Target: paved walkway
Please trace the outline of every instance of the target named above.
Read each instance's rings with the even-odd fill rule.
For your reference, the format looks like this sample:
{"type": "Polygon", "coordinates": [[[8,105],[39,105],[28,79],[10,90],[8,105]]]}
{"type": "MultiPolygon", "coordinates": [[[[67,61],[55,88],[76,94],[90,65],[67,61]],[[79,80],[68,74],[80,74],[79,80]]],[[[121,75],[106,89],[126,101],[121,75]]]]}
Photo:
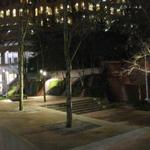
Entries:
{"type": "Polygon", "coordinates": [[[15,135],[16,134],[12,132],[5,128],[0,128],[0,150],[40,150],[32,144],[26,140],[19,136],[15,135]]]}
{"type": "MultiPolygon", "coordinates": [[[[29,142],[33,145],[41,150],[67,150],[72,149],[78,147],[78,149],[82,149],[84,145],[88,145],[94,143],[96,149],[96,140],[99,143],[97,148],[102,145],[101,141],[105,141],[109,144],[108,140],[114,139],[114,145],[111,145],[111,147],[115,147],[118,143],[115,137],[119,136],[120,143],[125,140],[123,135],[127,133],[126,138],[127,140],[129,135],[130,142],[134,138],[136,133],[139,134],[139,140],[141,139],[144,141],[149,141],[150,137],[146,135],[144,131],[146,131],[149,135],[149,129],[145,129],[141,132],[140,126],[134,125],[129,125],[125,122],[114,122],[88,117],[81,115],[73,115],[73,129],[66,129],[65,126],[66,117],[66,113],[40,106],[45,106],[49,104],[60,103],[65,101],[65,97],[53,97],[49,96],[51,97],[47,97],[47,103],[43,103],[43,97],[34,97],[30,98],[24,102],[24,110],[21,112],[18,111],[18,102],[0,102],[0,121],[1,119],[0,128],[6,128],[14,133],[18,136],[24,139],[29,142]],[[133,132],[135,134],[129,134],[133,132]],[[116,140],[116,145],[115,143],[116,140]]],[[[134,139],[134,144],[138,144],[141,142],[136,143],[134,139]]],[[[78,97],[73,100],[79,99],[78,97]]],[[[141,145],[145,145],[142,142],[141,145]]],[[[87,149],[92,149],[87,147],[87,149]]],[[[133,148],[132,150],[137,150],[133,148]]]]}
{"type": "Polygon", "coordinates": [[[71,149],[72,150],[149,150],[150,148],[149,140],[150,138],[150,128],[148,127],[144,127],[146,128],[143,128],[135,130],[122,134],[109,138],[107,138],[103,140],[91,143],[91,144],[86,145],[78,147],[71,149]]]}

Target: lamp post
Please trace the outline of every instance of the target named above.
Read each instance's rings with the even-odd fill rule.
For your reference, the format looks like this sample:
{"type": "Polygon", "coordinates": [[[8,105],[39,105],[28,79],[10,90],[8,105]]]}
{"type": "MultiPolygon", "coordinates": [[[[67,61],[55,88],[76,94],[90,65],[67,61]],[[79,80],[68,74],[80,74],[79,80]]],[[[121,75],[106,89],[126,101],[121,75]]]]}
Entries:
{"type": "Polygon", "coordinates": [[[46,95],[45,82],[46,81],[45,78],[47,76],[47,72],[41,69],[40,72],[41,76],[42,74],[43,87],[43,94],[44,102],[46,102],[46,95]]]}

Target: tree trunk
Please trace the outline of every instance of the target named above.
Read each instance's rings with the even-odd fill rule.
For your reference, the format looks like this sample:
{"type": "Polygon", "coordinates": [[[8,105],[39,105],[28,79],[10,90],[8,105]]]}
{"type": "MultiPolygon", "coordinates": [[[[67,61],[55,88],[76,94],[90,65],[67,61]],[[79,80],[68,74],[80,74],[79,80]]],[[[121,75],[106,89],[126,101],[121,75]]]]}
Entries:
{"type": "Polygon", "coordinates": [[[70,56],[69,43],[69,35],[67,17],[67,0],[64,0],[64,52],[66,64],[66,94],[67,100],[66,98],[67,109],[66,107],[67,111],[66,126],[67,128],[71,128],[72,126],[72,97],[71,82],[71,60],[70,56]]]}
{"type": "Polygon", "coordinates": [[[19,81],[20,85],[19,83],[20,87],[20,94],[19,109],[20,111],[23,110],[23,104],[24,90],[24,41],[21,41],[20,45],[19,56],[19,81]]]}

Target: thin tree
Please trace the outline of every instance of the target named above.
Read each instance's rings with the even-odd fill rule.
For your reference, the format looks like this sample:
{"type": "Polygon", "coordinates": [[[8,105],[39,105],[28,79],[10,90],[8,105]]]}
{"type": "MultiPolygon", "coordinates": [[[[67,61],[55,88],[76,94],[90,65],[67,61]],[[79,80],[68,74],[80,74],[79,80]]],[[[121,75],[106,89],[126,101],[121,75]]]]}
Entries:
{"type": "Polygon", "coordinates": [[[20,21],[20,34],[19,49],[18,54],[19,58],[18,56],[19,64],[18,62],[19,74],[19,81],[20,93],[19,106],[19,110],[21,111],[23,110],[23,106],[24,92],[24,61],[25,57],[24,59],[25,43],[25,39],[27,34],[29,23],[29,16],[27,10],[28,5],[24,3],[21,5],[23,5],[24,11],[23,16],[21,16],[20,21]]]}
{"type": "Polygon", "coordinates": [[[66,102],[67,108],[66,106],[67,111],[66,126],[67,128],[71,128],[72,126],[72,96],[71,81],[71,67],[72,69],[71,64],[70,52],[69,45],[69,37],[68,22],[67,7],[67,0],[64,0],[64,53],[66,65],[66,95],[67,97],[66,102]]]}

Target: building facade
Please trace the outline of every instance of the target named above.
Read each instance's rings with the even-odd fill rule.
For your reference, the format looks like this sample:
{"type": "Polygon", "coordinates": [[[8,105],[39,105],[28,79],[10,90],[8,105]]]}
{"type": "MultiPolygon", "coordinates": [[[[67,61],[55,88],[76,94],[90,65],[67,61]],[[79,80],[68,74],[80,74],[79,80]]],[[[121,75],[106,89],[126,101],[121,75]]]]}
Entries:
{"type": "MultiPolygon", "coordinates": [[[[18,74],[18,52],[20,48],[19,46],[20,38],[20,25],[23,20],[28,27],[28,33],[33,36],[35,27],[39,29],[46,28],[46,30],[50,30],[52,26],[54,26],[57,24],[63,24],[64,19],[63,16],[63,8],[64,10],[63,0],[1,0],[0,5],[0,64],[0,94],[6,94],[10,83],[17,78],[18,74]]],[[[139,11],[143,7],[135,3],[131,4],[129,0],[68,0],[67,10],[68,12],[68,25],[72,26],[85,19],[93,21],[105,22],[105,31],[107,32],[110,28],[113,23],[121,17],[129,16],[134,7],[134,12],[139,11]]],[[[29,36],[25,43],[26,48],[25,53],[25,58],[27,61],[31,54],[32,40],[29,36]]],[[[135,26],[131,22],[130,27],[132,28],[135,26]]]]}

